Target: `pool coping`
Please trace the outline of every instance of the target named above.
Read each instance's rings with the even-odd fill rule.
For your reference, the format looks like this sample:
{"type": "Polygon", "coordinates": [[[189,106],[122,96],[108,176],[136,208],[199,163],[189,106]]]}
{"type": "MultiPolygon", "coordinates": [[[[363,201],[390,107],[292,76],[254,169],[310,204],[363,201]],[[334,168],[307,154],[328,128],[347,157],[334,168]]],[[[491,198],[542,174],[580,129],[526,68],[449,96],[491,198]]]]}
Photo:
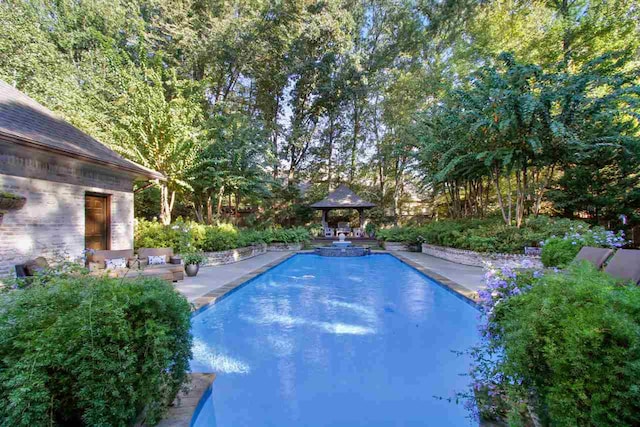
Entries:
{"type": "MultiPolygon", "coordinates": [[[[157,426],[162,427],[190,427],[194,416],[198,411],[205,395],[209,393],[216,376],[216,373],[190,373],[191,384],[188,391],[179,393],[166,416],[157,426]]],[[[255,278],[299,254],[313,254],[314,250],[300,250],[295,251],[262,266],[234,280],[195,299],[192,303],[192,317],[196,315],[225,298],[249,283],[255,278]]],[[[452,280],[434,271],[415,262],[396,251],[380,250],[372,250],[371,255],[386,254],[390,255],[436,282],[475,307],[477,303],[477,293],[452,280]]]]}
{"type": "Polygon", "coordinates": [[[446,277],[427,267],[425,267],[408,258],[397,251],[375,251],[378,252],[390,254],[402,262],[415,269],[430,278],[459,296],[476,307],[478,303],[478,296],[477,292],[473,291],[458,283],[446,277]]]}
{"type": "Polygon", "coordinates": [[[189,373],[190,383],[186,390],[180,392],[168,410],[167,414],[155,427],[190,427],[193,416],[200,406],[203,401],[203,397],[210,391],[212,384],[216,377],[216,373],[189,373]]]}

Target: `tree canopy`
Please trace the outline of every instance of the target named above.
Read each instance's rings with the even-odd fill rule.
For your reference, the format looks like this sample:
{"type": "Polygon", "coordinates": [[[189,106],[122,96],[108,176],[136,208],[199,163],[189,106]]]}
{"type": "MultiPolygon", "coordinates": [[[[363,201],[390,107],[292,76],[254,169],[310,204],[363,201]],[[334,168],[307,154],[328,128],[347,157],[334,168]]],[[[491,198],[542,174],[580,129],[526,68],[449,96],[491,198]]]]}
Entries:
{"type": "Polygon", "coordinates": [[[402,222],[412,217],[483,216],[496,212],[509,224],[520,226],[525,215],[546,212],[604,220],[624,214],[633,219],[640,217],[639,158],[639,97],[640,8],[636,0],[488,0],[313,0],[283,1],[179,0],[90,1],[0,0],[0,76],[132,160],[166,174],[168,181],[137,194],[138,213],[158,216],[166,223],[178,214],[206,222],[245,211],[268,222],[303,222],[311,215],[300,206],[303,196],[313,201],[344,182],[380,207],[371,214],[381,222],[402,222]]]}

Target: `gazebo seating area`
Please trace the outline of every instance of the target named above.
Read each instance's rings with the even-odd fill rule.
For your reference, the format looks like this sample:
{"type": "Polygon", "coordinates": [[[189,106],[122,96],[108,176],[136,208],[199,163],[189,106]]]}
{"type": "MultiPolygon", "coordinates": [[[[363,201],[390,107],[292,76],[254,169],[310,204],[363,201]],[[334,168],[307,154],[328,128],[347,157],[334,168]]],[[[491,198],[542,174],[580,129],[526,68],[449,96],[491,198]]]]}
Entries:
{"type": "Polygon", "coordinates": [[[323,237],[328,238],[337,238],[341,233],[346,236],[359,238],[365,237],[364,226],[364,210],[375,207],[376,205],[361,198],[345,185],[341,185],[333,191],[324,199],[311,205],[311,208],[322,211],[322,219],[323,237]],[[336,209],[356,209],[359,214],[359,227],[351,227],[351,224],[346,222],[338,222],[336,227],[329,226],[329,211],[336,209]]]}

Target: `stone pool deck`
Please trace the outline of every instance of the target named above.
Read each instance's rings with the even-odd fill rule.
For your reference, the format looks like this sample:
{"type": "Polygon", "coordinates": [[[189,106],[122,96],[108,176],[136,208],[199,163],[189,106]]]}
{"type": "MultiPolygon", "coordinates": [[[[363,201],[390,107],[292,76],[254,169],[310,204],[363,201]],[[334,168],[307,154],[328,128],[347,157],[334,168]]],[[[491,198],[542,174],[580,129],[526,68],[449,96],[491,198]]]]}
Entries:
{"type": "Polygon", "coordinates": [[[424,268],[445,277],[450,280],[470,290],[475,292],[484,287],[483,279],[484,277],[484,272],[482,267],[469,266],[456,263],[422,253],[405,251],[397,251],[398,254],[405,258],[410,260],[424,268]]]}
{"type": "MultiPolygon", "coordinates": [[[[250,279],[290,257],[294,252],[285,251],[281,252],[268,252],[250,259],[231,264],[207,267],[202,267],[196,277],[186,277],[183,281],[176,283],[176,288],[192,302],[198,308],[215,300],[245,281],[250,279]]],[[[466,296],[478,291],[483,285],[483,269],[479,267],[468,266],[455,263],[421,253],[405,251],[392,251],[399,258],[421,271],[466,296]]]]}

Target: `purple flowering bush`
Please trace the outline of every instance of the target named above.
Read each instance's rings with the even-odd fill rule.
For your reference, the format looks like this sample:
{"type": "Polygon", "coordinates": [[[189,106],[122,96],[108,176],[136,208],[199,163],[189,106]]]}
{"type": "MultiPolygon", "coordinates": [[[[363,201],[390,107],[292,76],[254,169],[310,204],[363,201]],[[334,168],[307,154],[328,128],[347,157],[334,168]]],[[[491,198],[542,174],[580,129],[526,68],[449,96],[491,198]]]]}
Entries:
{"type": "Polygon", "coordinates": [[[585,262],[572,265],[564,272],[522,270],[513,268],[489,269],[486,276],[487,289],[479,293],[479,305],[482,315],[480,345],[471,351],[474,361],[471,372],[472,388],[468,394],[468,407],[480,418],[507,420],[510,425],[526,425],[533,418],[542,426],[603,426],[640,425],[640,306],[640,288],[636,286],[621,286],[613,279],[585,262]]]}
{"type": "Polygon", "coordinates": [[[540,243],[543,247],[541,257],[542,262],[546,266],[566,267],[575,257],[582,247],[586,246],[612,248],[620,248],[627,244],[623,230],[615,232],[599,227],[588,228],[588,226],[579,223],[577,226],[572,226],[568,232],[562,237],[553,236],[545,241],[540,243]]]}

